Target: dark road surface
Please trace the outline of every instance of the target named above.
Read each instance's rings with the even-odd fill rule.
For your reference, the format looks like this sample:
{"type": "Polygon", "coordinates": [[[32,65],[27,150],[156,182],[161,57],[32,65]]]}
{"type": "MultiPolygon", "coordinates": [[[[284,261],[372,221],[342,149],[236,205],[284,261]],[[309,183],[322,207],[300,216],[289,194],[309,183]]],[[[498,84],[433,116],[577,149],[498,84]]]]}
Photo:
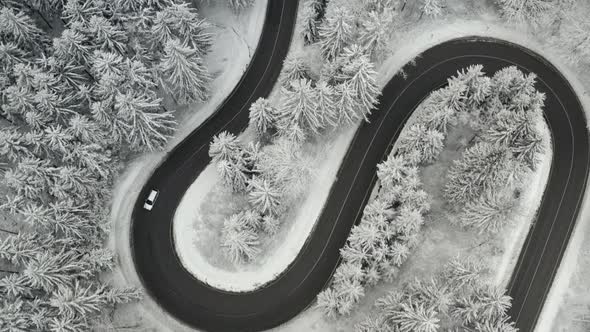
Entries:
{"type": "Polygon", "coordinates": [[[311,303],[329,279],[338,262],[339,250],[344,244],[351,228],[359,219],[376,179],[376,165],[384,159],[414,108],[433,90],[441,86],[459,69],[474,64],[482,64],[486,73],[491,74],[503,67],[515,64],[522,70],[535,72],[539,76],[537,88],[546,94],[545,115],[552,134],[554,155],[550,177],[534,228],[530,232],[510,284],[509,293],[514,299],[511,314],[521,331],[532,331],[545,299],[573,227],[584,191],[588,172],[589,150],[586,122],[582,108],[571,87],[555,68],[532,53],[513,45],[495,40],[470,38],[447,42],[425,51],[415,65],[404,68],[409,76],[405,80],[396,76],[384,88],[379,108],[370,116],[370,122],[360,126],[350,146],[317,226],[294,262],[281,277],[259,290],[246,293],[231,293],[214,289],[197,280],[184,269],[175,252],[172,236],[172,223],[176,208],[187,189],[209,162],[208,145],[214,135],[224,130],[237,134],[247,127],[249,105],[259,97],[268,95],[277,78],[290,41],[298,4],[292,0],[271,0],[269,6],[265,26],[259,47],[249,69],[236,89],[217,112],[172,151],[147,182],[135,204],[131,237],[135,266],[148,293],[168,312],[188,325],[206,331],[258,331],[276,326],[292,318],[311,303]],[[159,197],[151,213],[142,209],[143,199],[152,188],[160,189],[159,197]]]}

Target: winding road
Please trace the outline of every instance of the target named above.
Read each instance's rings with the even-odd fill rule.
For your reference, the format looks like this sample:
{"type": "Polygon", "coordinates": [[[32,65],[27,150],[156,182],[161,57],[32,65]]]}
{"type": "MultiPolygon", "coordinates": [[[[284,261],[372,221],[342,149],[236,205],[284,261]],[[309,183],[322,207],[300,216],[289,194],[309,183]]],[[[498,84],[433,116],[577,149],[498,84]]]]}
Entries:
{"type": "Polygon", "coordinates": [[[545,194],[535,223],[529,234],[507,291],[514,299],[511,315],[522,332],[533,330],[576,220],[587,181],[590,153],[584,112],[571,86],[554,67],[539,56],[518,46],[502,41],[472,37],[449,41],[425,51],[413,66],[406,67],[407,78],[395,77],[384,87],[379,108],[370,116],[370,122],[360,125],[349,148],[317,225],[301,252],[285,273],[262,289],[246,293],[232,293],[214,289],[196,279],[184,269],[176,254],[172,234],[172,223],[175,211],[184,193],[209,162],[208,145],[213,136],[224,130],[239,134],[248,124],[248,106],[259,97],[267,96],[276,81],[293,32],[298,1],[288,0],[270,0],[261,40],[251,64],[240,83],[217,112],[175,148],[155,171],[142,190],[134,208],[131,241],[136,268],[148,293],[169,313],[190,326],[206,331],[256,331],[270,328],[286,322],[308,306],[329,280],[339,260],[339,250],[344,244],[352,226],[358,222],[376,179],[376,165],[384,159],[415,107],[432,91],[445,84],[447,78],[455,74],[458,69],[474,64],[482,64],[488,75],[507,65],[516,65],[525,72],[534,72],[539,76],[537,88],[546,94],[545,114],[553,139],[553,162],[545,194]],[[152,188],[158,188],[161,194],[151,213],[142,209],[143,199],[152,188]]]}

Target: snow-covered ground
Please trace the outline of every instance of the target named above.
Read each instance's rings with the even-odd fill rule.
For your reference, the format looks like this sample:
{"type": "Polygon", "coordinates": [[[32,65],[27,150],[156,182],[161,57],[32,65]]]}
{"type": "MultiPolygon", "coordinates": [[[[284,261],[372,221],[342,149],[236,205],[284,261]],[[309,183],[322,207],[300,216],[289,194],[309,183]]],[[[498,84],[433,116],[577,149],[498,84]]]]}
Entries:
{"type": "Polygon", "coordinates": [[[222,220],[216,220],[217,225],[206,224],[201,213],[202,206],[207,197],[211,197],[210,192],[217,190],[218,176],[214,165],[209,165],[191,186],[180,203],[174,218],[173,233],[177,252],[185,268],[200,280],[214,287],[230,291],[252,291],[271,281],[287,269],[302,248],[311,233],[322,210],[336,176],[353,135],[355,129],[346,129],[321,146],[321,157],[313,166],[315,173],[312,181],[313,187],[291,214],[287,225],[283,225],[284,230],[275,235],[270,245],[263,247],[263,256],[258,257],[255,264],[239,265],[230,264],[230,268],[216,264],[211,264],[210,257],[205,257],[202,253],[203,247],[218,246],[215,250],[219,251],[219,236],[222,220]],[[198,246],[198,241],[208,242],[203,246],[198,246]]]}

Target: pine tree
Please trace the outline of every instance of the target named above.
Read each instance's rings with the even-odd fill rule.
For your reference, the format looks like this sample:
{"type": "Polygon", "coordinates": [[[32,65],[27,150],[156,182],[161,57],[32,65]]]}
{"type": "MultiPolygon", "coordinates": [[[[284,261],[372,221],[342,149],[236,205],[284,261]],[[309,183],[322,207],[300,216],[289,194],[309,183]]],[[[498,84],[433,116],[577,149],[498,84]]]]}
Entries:
{"type": "Polygon", "coordinates": [[[359,41],[366,53],[374,58],[378,59],[383,56],[393,28],[393,22],[395,15],[391,9],[386,9],[382,12],[372,11],[368,13],[368,17],[361,22],[362,26],[359,37],[359,41]]]}
{"type": "Polygon", "coordinates": [[[83,285],[79,282],[75,281],[72,287],[58,287],[56,291],[53,293],[49,302],[50,306],[56,308],[61,316],[72,317],[82,317],[99,312],[107,303],[103,294],[105,291],[105,287],[100,287],[96,288],[92,285],[83,285]]]}
{"type": "Polygon", "coordinates": [[[514,198],[504,193],[485,193],[475,201],[467,203],[459,217],[459,223],[465,227],[474,227],[481,233],[485,232],[496,233],[502,229],[509,221],[509,217],[515,210],[515,205],[514,198]]]}
{"type": "Polygon", "coordinates": [[[24,139],[23,135],[15,128],[4,128],[0,133],[0,155],[12,162],[17,162],[23,158],[32,157],[32,152],[28,148],[24,139]]]}
{"type": "Polygon", "coordinates": [[[235,159],[237,155],[241,153],[240,142],[238,138],[234,135],[226,131],[223,131],[214,137],[210,145],[209,151],[209,155],[214,161],[227,160],[235,159]]]}
{"type": "Polygon", "coordinates": [[[26,281],[24,277],[19,274],[11,274],[0,279],[0,289],[1,291],[7,299],[14,300],[23,297],[29,297],[32,295],[32,291],[26,281]]]}
{"type": "Polygon", "coordinates": [[[347,123],[352,124],[361,119],[365,116],[366,109],[360,104],[355,91],[348,82],[337,84],[335,88],[336,109],[339,110],[338,117],[340,123],[347,123]]]}
{"type": "Polygon", "coordinates": [[[13,42],[21,48],[24,49],[34,49],[41,50],[44,33],[37,27],[31,18],[22,12],[16,12],[12,9],[4,6],[0,11],[0,35],[4,42],[13,42]]]}
{"type": "Polygon", "coordinates": [[[428,15],[426,16],[435,17],[441,16],[445,7],[445,0],[422,0],[422,8],[421,6],[422,13],[428,15]]]}
{"type": "Polygon", "coordinates": [[[281,78],[281,84],[287,88],[290,88],[291,82],[298,81],[303,79],[307,80],[311,80],[309,67],[303,57],[299,55],[288,55],[285,59],[283,63],[282,73],[281,78]]]}
{"type": "Polygon", "coordinates": [[[52,317],[48,324],[50,331],[55,332],[71,332],[82,331],[90,329],[90,326],[80,318],[78,317],[60,316],[52,317]]]}
{"type": "Polygon", "coordinates": [[[407,206],[403,206],[400,210],[400,214],[398,216],[394,221],[395,225],[399,232],[406,235],[410,235],[418,232],[421,227],[424,223],[423,217],[419,210],[414,210],[407,206]]]}
{"type": "Polygon", "coordinates": [[[403,178],[407,172],[407,162],[403,157],[398,155],[390,154],[387,159],[383,162],[377,165],[377,175],[383,187],[392,187],[398,184],[403,178]]]}
{"type": "Polygon", "coordinates": [[[267,215],[263,217],[263,221],[262,226],[265,232],[270,235],[273,235],[277,233],[279,229],[280,225],[280,220],[276,217],[271,215],[267,215]]]}
{"type": "Polygon", "coordinates": [[[251,205],[260,213],[266,215],[278,216],[280,211],[281,199],[281,192],[269,181],[259,177],[254,177],[249,181],[248,188],[248,199],[251,205]]]}
{"type": "Polygon", "coordinates": [[[504,147],[483,142],[476,144],[465,151],[460,159],[456,160],[448,173],[444,191],[445,198],[456,206],[460,206],[466,203],[474,200],[483,193],[489,191],[493,192],[499,190],[511,182],[515,171],[514,164],[508,150],[504,147]]]}
{"type": "Polygon", "coordinates": [[[407,154],[418,151],[419,155],[418,163],[430,163],[434,161],[442,151],[444,147],[444,135],[436,130],[429,130],[420,123],[417,123],[404,130],[397,146],[397,152],[400,154],[407,154]]]}
{"type": "Polygon", "coordinates": [[[281,91],[283,97],[281,106],[278,111],[278,124],[280,129],[285,131],[293,125],[297,125],[306,132],[310,132],[317,135],[323,127],[321,115],[318,111],[317,96],[315,91],[311,86],[311,81],[304,79],[291,82],[290,89],[282,88],[281,91]]]}
{"type": "Polygon", "coordinates": [[[290,199],[294,199],[300,195],[309,183],[313,175],[313,170],[309,160],[302,154],[300,150],[293,146],[292,142],[284,138],[279,138],[273,144],[266,147],[261,154],[259,162],[257,166],[257,172],[263,176],[271,180],[283,194],[283,201],[286,206],[290,199]]]}
{"type": "Polygon", "coordinates": [[[471,257],[461,257],[457,256],[445,265],[445,269],[443,274],[448,280],[451,286],[456,289],[465,286],[472,286],[477,284],[485,271],[485,269],[481,262],[477,261],[471,257]]]}
{"type": "Polygon", "coordinates": [[[194,48],[188,46],[186,42],[181,44],[178,40],[171,40],[166,45],[164,51],[164,55],[158,67],[162,76],[161,80],[162,84],[166,91],[174,96],[181,103],[189,103],[206,100],[208,98],[209,82],[211,78],[204,65],[202,59],[194,48]]]}
{"type": "Polygon", "coordinates": [[[530,22],[533,24],[539,24],[541,18],[549,12],[553,5],[552,2],[544,0],[496,0],[500,7],[503,15],[508,19],[519,22],[530,22]]]}
{"type": "Polygon", "coordinates": [[[328,317],[335,317],[339,311],[340,301],[341,301],[339,296],[333,288],[327,288],[318,294],[317,298],[317,302],[316,306],[328,317]]]}
{"type": "Polygon", "coordinates": [[[26,278],[28,282],[32,287],[49,292],[60,288],[67,289],[69,284],[77,278],[87,279],[94,271],[88,270],[88,266],[77,259],[76,253],[63,251],[55,253],[43,252],[37,255],[37,257],[29,262],[24,269],[23,274],[26,278]]]}
{"type": "Polygon", "coordinates": [[[275,128],[276,114],[277,112],[274,108],[266,98],[261,97],[253,103],[252,103],[250,107],[249,120],[250,126],[254,127],[259,137],[263,136],[273,129],[275,128]]]}
{"type": "Polygon", "coordinates": [[[300,32],[303,37],[305,45],[308,45],[314,43],[318,40],[319,36],[318,29],[319,22],[318,21],[318,13],[312,5],[314,1],[312,0],[308,0],[305,4],[302,14],[303,19],[302,20],[303,24],[300,32]]]}
{"type": "Polygon", "coordinates": [[[339,56],[342,51],[353,39],[355,31],[354,30],[355,19],[350,10],[342,6],[341,7],[329,6],[324,24],[319,29],[320,39],[319,43],[322,53],[327,60],[332,60],[339,56]]]}
{"type": "Polygon", "coordinates": [[[153,151],[162,147],[166,142],[175,125],[172,113],[164,110],[161,106],[161,99],[153,99],[150,95],[139,92],[128,91],[125,95],[120,93],[115,96],[114,104],[114,108],[117,118],[121,120],[125,124],[128,131],[126,139],[130,143],[132,148],[138,150],[153,151]]]}
{"type": "Polygon", "coordinates": [[[335,93],[333,87],[323,81],[319,81],[315,88],[317,96],[317,108],[320,113],[322,121],[322,125],[325,127],[335,127],[337,124],[338,116],[335,101],[335,93]]]}
{"type": "Polygon", "coordinates": [[[196,51],[200,58],[208,53],[212,45],[212,41],[213,35],[209,32],[210,26],[205,20],[200,19],[196,11],[186,3],[176,3],[172,2],[164,7],[163,9],[157,12],[151,31],[152,41],[157,45],[166,45],[171,41],[177,39],[182,43],[196,51]]]}
{"type": "Polygon", "coordinates": [[[48,248],[48,238],[43,238],[38,235],[30,233],[19,233],[19,234],[6,237],[0,243],[0,257],[11,262],[16,265],[22,265],[34,258],[40,253],[48,248]]]}
{"type": "Polygon", "coordinates": [[[234,12],[238,13],[252,6],[253,2],[253,0],[227,0],[229,6],[234,12]]]}
{"type": "Polygon", "coordinates": [[[126,45],[128,41],[127,35],[117,27],[112,25],[110,21],[103,17],[97,16],[92,16],[89,21],[86,31],[92,38],[93,44],[97,45],[100,50],[116,53],[122,55],[126,54],[126,45]]]}
{"type": "Polygon", "coordinates": [[[351,78],[347,81],[347,87],[351,89],[355,94],[359,104],[363,106],[362,113],[363,117],[367,120],[367,114],[370,114],[370,110],[377,104],[377,98],[380,94],[380,90],[377,84],[376,79],[377,74],[372,63],[367,56],[362,55],[349,62],[343,69],[344,74],[351,78]]]}
{"type": "Polygon", "coordinates": [[[222,233],[222,246],[226,255],[232,262],[236,264],[252,260],[260,253],[260,248],[258,247],[260,243],[256,231],[251,228],[246,226],[246,222],[244,219],[244,214],[236,214],[225,220],[222,233]]]}
{"type": "MultiPolygon", "coordinates": [[[[72,62],[79,65],[85,65],[90,63],[91,48],[89,44],[88,38],[81,33],[73,29],[65,29],[59,37],[53,39],[53,53],[55,57],[61,61],[68,63],[72,62]]],[[[73,3],[76,1],[70,1],[67,3],[73,3]]]]}
{"type": "Polygon", "coordinates": [[[399,310],[393,313],[392,314],[392,321],[397,325],[400,332],[434,332],[438,331],[440,319],[436,317],[438,313],[432,308],[426,308],[420,304],[413,304],[411,300],[406,303],[402,303],[399,310]]]}
{"type": "Polygon", "coordinates": [[[73,0],[71,1],[65,1],[64,8],[62,14],[62,19],[66,20],[70,26],[74,25],[77,23],[83,25],[87,25],[91,17],[96,16],[102,16],[102,10],[107,8],[104,8],[105,4],[99,1],[92,0],[88,1],[73,0]]]}

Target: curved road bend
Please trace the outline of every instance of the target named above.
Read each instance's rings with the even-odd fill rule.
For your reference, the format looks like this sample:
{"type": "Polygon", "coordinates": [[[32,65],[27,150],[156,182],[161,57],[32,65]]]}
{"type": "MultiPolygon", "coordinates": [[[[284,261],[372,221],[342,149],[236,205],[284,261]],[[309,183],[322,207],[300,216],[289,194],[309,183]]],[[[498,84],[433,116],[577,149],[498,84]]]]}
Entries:
{"type": "MultiPolygon", "coordinates": [[[[547,94],[545,113],[553,138],[554,150],[552,170],[536,223],[530,233],[508,291],[515,299],[511,313],[522,331],[532,331],[571,232],[585,188],[588,171],[589,151],[586,121],[581,105],[567,81],[550,65],[537,56],[514,45],[488,39],[461,39],[440,44],[424,52],[414,66],[406,68],[407,80],[396,76],[384,88],[380,106],[370,117],[370,122],[360,126],[349,148],[316,228],[294,262],[285,273],[262,289],[246,293],[231,293],[214,289],[197,280],[185,270],[176,255],[172,235],[172,222],[176,207],[189,186],[209,162],[208,142],[221,129],[238,133],[247,126],[247,107],[254,99],[269,92],[280,70],[282,56],[267,58],[260,65],[255,57],[253,64],[254,73],[249,72],[237,91],[212,118],[177,147],[155,172],[141,192],[133,214],[132,243],[136,267],[148,292],[169,313],[193,327],[210,331],[256,331],[274,327],[291,319],[310,304],[328,281],[339,260],[339,250],[344,244],[352,226],[358,222],[376,179],[376,165],[384,159],[412,111],[431,91],[445,84],[448,77],[455,74],[458,69],[474,64],[483,64],[486,72],[491,74],[503,67],[515,64],[525,71],[538,73],[538,89],[547,94]],[[158,188],[161,196],[150,214],[142,209],[142,200],[151,188],[158,188]],[[259,81],[265,88],[251,90],[259,81]],[[263,70],[268,62],[272,75],[263,70]]],[[[278,1],[271,0],[269,4],[291,6],[295,9],[290,0],[278,1]]],[[[266,19],[277,19],[271,15],[266,19]]],[[[262,48],[266,40],[263,36],[262,48]]]]}

